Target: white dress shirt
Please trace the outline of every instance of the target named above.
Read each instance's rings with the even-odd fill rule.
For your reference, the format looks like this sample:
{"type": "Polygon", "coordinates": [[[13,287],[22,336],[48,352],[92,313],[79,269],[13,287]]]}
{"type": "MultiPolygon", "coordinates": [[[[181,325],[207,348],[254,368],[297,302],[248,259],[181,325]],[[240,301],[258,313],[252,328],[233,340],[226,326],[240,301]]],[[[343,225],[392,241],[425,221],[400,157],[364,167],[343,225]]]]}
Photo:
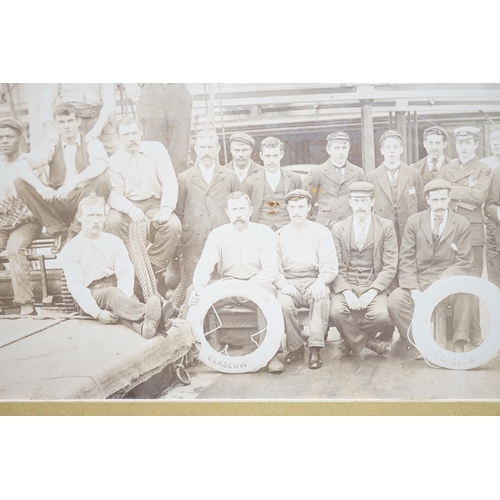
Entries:
{"type": "Polygon", "coordinates": [[[277,188],[279,184],[281,177],[281,169],[280,169],[273,173],[269,173],[266,169],[265,175],[267,180],[273,191],[274,192],[277,188]]]}
{"type": "Polygon", "coordinates": [[[62,266],[66,277],[68,289],[76,301],[83,310],[95,318],[100,314],[101,310],[94,299],[88,286],[93,282],[114,275],[117,279],[117,287],[126,295],[132,298],[134,290],[134,269],[126,248],[121,239],[104,231],[98,238],[94,239],[87,238],[80,233],[67,243],[61,253],[62,266]]]}
{"type": "Polygon", "coordinates": [[[73,180],[78,176],[78,172],[76,166],[76,158],[77,148],[81,146],[81,136],[79,133],[74,144],[69,144],[65,142],[63,137],[61,140],[64,161],[66,166],[66,175],[64,185],[68,184],[69,182],[73,180]]]}
{"type": "Polygon", "coordinates": [[[212,181],[215,169],[215,162],[210,168],[206,168],[201,162],[198,166],[204,179],[208,186],[211,182],[212,181]]]}
{"type": "MultiPolygon", "coordinates": [[[[399,174],[400,161],[394,164],[391,164],[385,161],[384,162],[384,166],[388,169],[392,171],[394,171],[395,169],[394,180],[396,181],[398,180],[399,174]]],[[[390,173],[386,171],[386,173],[390,182],[392,181],[392,179],[390,173]]]]}
{"type": "MultiPolygon", "coordinates": [[[[359,239],[361,234],[362,234],[363,230],[362,226],[359,220],[355,217],[353,217],[353,225],[355,240],[357,243],[359,239]]],[[[365,222],[365,226],[364,232],[365,230],[364,238],[361,246],[360,249],[364,246],[370,227],[372,217],[371,214],[365,222]]]]}
{"type": "Polygon", "coordinates": [[[234,170],[240,182],[242,184],[248,175],[250,168],[251,164],[251,160],[246,167],[247,168],[242,169],[238,168],[235,164],[234,166],[234,170]]]}

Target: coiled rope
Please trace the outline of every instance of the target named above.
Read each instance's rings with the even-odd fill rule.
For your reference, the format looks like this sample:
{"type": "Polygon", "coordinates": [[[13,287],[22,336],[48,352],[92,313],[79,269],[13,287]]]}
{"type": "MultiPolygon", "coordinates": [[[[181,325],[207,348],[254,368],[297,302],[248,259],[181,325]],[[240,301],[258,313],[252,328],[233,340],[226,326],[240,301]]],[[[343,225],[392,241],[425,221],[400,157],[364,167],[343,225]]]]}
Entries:
{"type": "Polygon", "coordinates": [[[157,296],[163,299],[157,290],[156,280],[149,258],[147,251],[147,241],[148,221],[132,221],[129,226],[129,251],[132,262],[143,293],[144,301],[147,301],[150,297],[157,296]]]}

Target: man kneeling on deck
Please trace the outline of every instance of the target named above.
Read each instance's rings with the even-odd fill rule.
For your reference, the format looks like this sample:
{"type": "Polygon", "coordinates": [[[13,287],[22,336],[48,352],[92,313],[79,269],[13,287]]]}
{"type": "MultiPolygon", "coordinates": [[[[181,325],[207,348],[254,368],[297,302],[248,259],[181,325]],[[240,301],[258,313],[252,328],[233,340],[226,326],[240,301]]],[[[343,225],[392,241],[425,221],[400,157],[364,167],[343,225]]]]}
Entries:
{"type": "Polygon", "coordinates": [[[287,341],[288,353],[285,359],[285,364],[303,360],[305,351],[298,320],[298,307],[309,307],[309,320],[310,336],[308,341],[309,353],[309,369],[321,369],[322,363],[320,352],[325,345],[325,339],[328,330],[330,301],[330,289],[326,286],[335,279],[338,273],[338,265],[337,256],[331,232],[324,226],[307,219],[312,207],[312,196],[307,190],[297,189],[284,196],[291,223],[276,231],[280,276],[276,283],[279,292],[278,299],[283,311],[287,341]]]}
{"type": "MultiPolygon", "coordinates": [[[[87,313],[103,324],[114,324],[120,321],[147,339],[154,337],[162,323],[168,323],[168,318],[172,312],[172,304],[166,300],[162,307],[159,297],[151,297],[144,305],[134,295],[134,269],[124,244],[118,237],[102,231],[105,218],[105,201],[103,197],[89,196],[79,203],[77,217],[82,227],[81,232],[64,247],[62,254],[64,272],[68,288],[78,305],[87,313]]],[[[163,324],[166,330],[169,324],[163,324]]]]}
{"type": "MultiPolygon", "coordinates": [[[[278,277],[278,262],[275,235],[270,228],[262,224],[249,222],[253,210],[249,196],[239,190],[228,196],[226,202],[226,212],[230,222],[211,231],[208,237],[201,256],[194,273],[192,286],[187,290],[188,306],[194,306],[199,303],[201,294],[212,279],[216,265],[220,279],[229,278],[248,281],[268,290],[276,296],[276,289],[273,284],[278,277]]],[[[268,364],[268,372],[273,373],[283,373],[284,366],[276,355],[268,364]]],[[[259,310],[259,330],[263,330],[263,319],[259,310]]],[[[186,309],[183,316],[187,315],[186,309]]]]}
{"type": "Polygon", "coordinates": [[[332,230],[339,260],[339,274],[333,284],[333,294],[331,302],[330,321],[336,326],[344,340],[339,346],[340,354],[362,355],[366,347],[380,355],[387,354],[391,349],[391,344],[373,338],[389,321],[387,289],[397,273],[398,253],[396,234],[393,222],[373,214],[372,209],[375,203],[374,193],[375,189],[373,184],[366,182],[351,183],[349,202],[354,214],[333,226],[332,230]]]}

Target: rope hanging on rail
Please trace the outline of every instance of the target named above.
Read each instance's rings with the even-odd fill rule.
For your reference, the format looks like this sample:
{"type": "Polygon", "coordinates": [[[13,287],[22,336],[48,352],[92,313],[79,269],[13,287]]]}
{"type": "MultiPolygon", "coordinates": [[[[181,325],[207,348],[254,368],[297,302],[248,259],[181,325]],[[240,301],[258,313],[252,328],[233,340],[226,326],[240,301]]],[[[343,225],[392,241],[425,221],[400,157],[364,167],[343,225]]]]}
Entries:
{"type": "Polygon", "coordinates": [[[132,221],[129,226],[129,251],[132,262],[143,293],[144,301],[146,301],[153,296],[157,296],[163,299],[157,290],[156,280],[149,258],[146,247],[148,226],[149,222],[145,221],[140,221],[136,222],[132,221]]]}

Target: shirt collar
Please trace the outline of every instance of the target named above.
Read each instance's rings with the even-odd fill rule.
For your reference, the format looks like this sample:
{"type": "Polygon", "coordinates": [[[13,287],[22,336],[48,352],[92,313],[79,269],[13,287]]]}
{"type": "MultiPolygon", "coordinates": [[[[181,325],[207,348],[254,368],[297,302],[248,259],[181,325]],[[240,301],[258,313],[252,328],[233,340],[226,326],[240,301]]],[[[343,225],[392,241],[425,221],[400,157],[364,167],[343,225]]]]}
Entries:
{"type": "MultiPolygon", "coordinates": [[[[81,134],[78,134],[75,143],[79,147],[81,147],[81,134]]],[[[72,144],[67,144],[69,143],[65,142],[64,138],[61,138],[61,140],[63,148],[66,146],[72,146],[72,144]]]]}
{"type": "Polygon", "coordinates": [[[142,141],[138,152],[136,153],[135,154],[126,152],[125,149],[122,149],[123,153],[128,160],[130,161],[131,158],[137,154],[143,154],[146,156],[147,156],[147,152],[144,147],[144,143],[142,141]]]}
{"type": "Polygon", "coordinates": [[[384,164],[387,169],[394,170],[399,168],[401,163],[401,161],[399,161],[394,164],[389,164],[388,162],[384,161],[384,164]]]}
{"type": "Polygon", "coordinates": [[[335,168],[345,168],[347,161],[343,164],[339,164],[336,162],[334,162],[330,157],[330,160],[332,164],[335,168]]]}
{"type": "Polygon", "coordinates": [[[281,176],[281,168],[276,171],[277,172],[271,173],[266,170],[265,173],[266,177],[268,178],[275,179],[275,180],[280,178],[281,176]]]}
{"type": "MultiPolygon", "coordinates": [[[[441,155],[436,164],[437,167],[440,168],[444,162],[444,155],[441,155]]],[[[427,158],[427,164],[431,170],[434,166],[434,164],[433,164],[431,159],[429,155],[427,158]]]]}
{"type": "MultiPolygon", "coordinates": [[[[430,213],[431,221],[431,230],[434,226],[434,222],[436,217],[433,211],[431,209],[430,213]]],[[[446,224],[446,223],[448,216],[449,208],[445,213],[443,217],[443,220],[441,224],[446,224]]]]}
{"type": "MultiPolygon", "coordinates": [[[[371,212],[368,218],[365,222],[365,230],[367,230],[369,229],[371,224],[372,215],[371,212]]],[[[360,222],[356,217],[353,217],[353,219],[355,227],[359,229],[360,231],[362,228],[360,222]]]]}
{"type": "Polygon", "coordinates": [[[460,164],[465,166],[466,165],[472,160],[475,158],[476,154],[474,153],[470,157],[466,158],[463,162],[460,158],[459,160],[460,164]]]}

